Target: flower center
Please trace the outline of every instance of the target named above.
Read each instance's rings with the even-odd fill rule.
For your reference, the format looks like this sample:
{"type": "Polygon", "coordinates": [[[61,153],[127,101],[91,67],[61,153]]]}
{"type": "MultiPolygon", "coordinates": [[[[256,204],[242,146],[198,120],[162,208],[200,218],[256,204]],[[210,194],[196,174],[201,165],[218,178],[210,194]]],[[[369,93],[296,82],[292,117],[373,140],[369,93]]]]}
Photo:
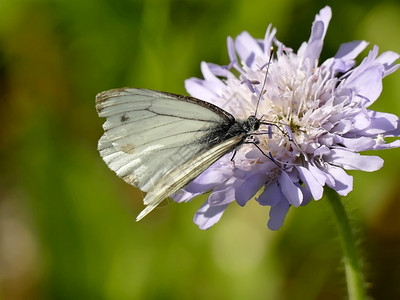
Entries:
{"type": "MultiPolygon", "coordinates": [[[[271,124],[270,134],[260,135],[259,139],[261,147],[265,153],[269,153],[277,161],[286,164],[297,164],[301,155],[306,156],[308,149],[315,149],[320,146],[317,138],[326,132],[323,126],[331,115],[334,101],[334,91],[338,81],[326,68],[318,67],[308,67],[294,54],[280,56],[271,64],[266,85],[259,106],[259,110],[263,115],[262,120],[271,124]]],[[[261,76],[265,76],[264,72],[259,71],[261,76]]]]}

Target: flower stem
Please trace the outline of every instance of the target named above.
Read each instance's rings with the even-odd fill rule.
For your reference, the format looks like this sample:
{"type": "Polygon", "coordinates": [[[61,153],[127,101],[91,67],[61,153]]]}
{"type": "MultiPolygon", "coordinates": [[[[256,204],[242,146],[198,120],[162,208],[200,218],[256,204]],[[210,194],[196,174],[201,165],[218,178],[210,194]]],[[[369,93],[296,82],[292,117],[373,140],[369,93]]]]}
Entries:
{"type": "Polygon", "coordinates": [[[325,190],[336,218],[339,233],[343,250],[345,270],[346,275],[349,299],[352,300],[359,300],[366,299],[365,285],[364,284],[363,277],[360,266],[360,262],[353,237],[348,218],[339,196],[334,190],[329,188],[325,190]]]}

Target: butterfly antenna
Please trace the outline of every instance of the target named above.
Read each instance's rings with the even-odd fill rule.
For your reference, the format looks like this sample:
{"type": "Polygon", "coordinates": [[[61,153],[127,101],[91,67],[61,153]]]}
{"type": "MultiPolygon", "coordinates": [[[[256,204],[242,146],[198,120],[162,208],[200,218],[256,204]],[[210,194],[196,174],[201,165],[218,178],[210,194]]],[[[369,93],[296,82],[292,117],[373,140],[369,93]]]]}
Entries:
{"type": "MultiPolygon", "coordinates": [[[[271,45],[270,52],[270,53],[268,61],[266,65],[267,67],[265,76],[263,82],[262,86],[257,102],[257,104],[255,112],[255,116],[257,116],[257,113],[260,101],[262,96],[265,92],[265,87],[268,75],[269,69],[274,52],[274,49],[271,45]]],[[[264,65],[259,69],[262,69],[266,66],[264,65]]]]}

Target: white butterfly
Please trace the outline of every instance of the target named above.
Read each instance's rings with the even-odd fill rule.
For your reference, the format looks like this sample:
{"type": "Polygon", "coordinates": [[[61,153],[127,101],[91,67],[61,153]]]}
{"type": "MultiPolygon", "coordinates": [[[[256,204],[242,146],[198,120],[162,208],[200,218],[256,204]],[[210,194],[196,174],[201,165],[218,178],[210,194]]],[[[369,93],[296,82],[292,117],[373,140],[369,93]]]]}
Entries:
{"type": "Polygon", "coordinates": [[[250,116],[247,120],[236,120],[231,114],[212,104],[198,99],[169,93],[143,89],[124,88],[106,91],[96,95],[96,108],[100,117],[107,117],[106,121],[103,126],[105,132],[98,142],[98,148],[101,156],[109,167],[128,183],[148,193],[143,200],[147,206],[137,217],[137,222],[144,217],[166,198],[177,192],[225,154],[233,150],[239,145],[245,142],[247,137],[260,127],[261,121],[254,116],[250,116]]]}

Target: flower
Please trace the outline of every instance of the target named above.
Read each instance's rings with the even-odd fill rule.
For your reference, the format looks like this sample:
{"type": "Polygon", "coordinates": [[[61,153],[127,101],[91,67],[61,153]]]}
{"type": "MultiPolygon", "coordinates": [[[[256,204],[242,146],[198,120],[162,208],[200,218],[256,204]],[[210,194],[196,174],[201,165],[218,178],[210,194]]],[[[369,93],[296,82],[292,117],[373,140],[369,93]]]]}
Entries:
{"type": "Polygon", "coordinates": [[[318,61],[331,15],[331,7],[324,7],[315,18],[308,42],[304,42],[296,53],[275,38],[276,30],[269,26],[264,39],[255,39],[244,31],[234,40],[229,37],[227,41],[230,65],[223,66],[202,62],[201,67],[204,79],[192,78],[185,81],[186,90],[193,96],[217,105],[234,115],[237,120],[244,120],[254,114],[264,123],[259,134],[253,136],[254,143],[245,143],[238,148],[233,161],[231,153],[225,155],[194,180],[183,190],[172,196],[176,202],[188,201],[198,195],[211,191],[207,200],[196,213],[193,221],[202,229],[206,229],[218,222],[227,206],[234,201],[243,206],[253,197],[261,206],[270,206],[268,227],[273,230],[279,230],[291,205],[297,207],[322,198],[325,185],[344,197],[353,189],[353,178],[344,170],[376,171],[382,167],[383,161],[380,157],[360,155],[360,151],[400,147],[400,139],[386,144],[385,137],[399,136],[399,118],[392,114],[374,111],[367,108],[378,98],[382,90],[382,78],[400,68],[395,63],[400,56],[396,53],[388,51],[378,56],[378,47],[374,46],[359,65],[355,67],[355,59],[369,44],[363,40],[342,44],[334,57],[328,59],[319,65],[318,61]],[[276,49],[271,55],[271,46],[276,49]]]}

